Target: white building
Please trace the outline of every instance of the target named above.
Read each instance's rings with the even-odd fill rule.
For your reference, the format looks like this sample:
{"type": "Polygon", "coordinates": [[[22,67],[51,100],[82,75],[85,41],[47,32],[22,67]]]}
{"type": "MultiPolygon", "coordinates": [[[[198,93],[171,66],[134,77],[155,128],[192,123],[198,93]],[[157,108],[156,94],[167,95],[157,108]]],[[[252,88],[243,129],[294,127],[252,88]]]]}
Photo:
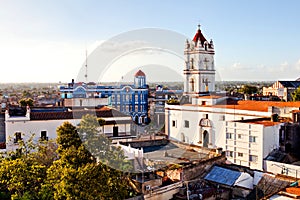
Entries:
{"type": "Polygon", "coordinates": [[[191,96],[196,96],[204,92],[215,91],[215,76],[214,53],[214,46],[212,40],[208,42],[203,35],[200,29],[200,25],[198,25],[198,29],[192,41],[187,40],[184,53],[185,57],[185,67],[183,72],[185,77],[184,88],[184,94],[191,96]]]}
{"type": "Polygon", "coordinates": [[[192,42],[187,41],[185,52],[186,57],[185,66],[183,73],[185,77],[184,89],[185,99],[181,101],[181,105],[165,105],[165,130],[170,139],[178,140],[187,143],[210,148],[221,148],[227,152],[228,159],[234,163],[243,165],[258,169],[262,169],[263,163],[263,158],[275,148],[279,148],[279,141],[278,136],[279,124],[275,123],[271,125],[266,122],[266,118],[270,118],[274,114],[289,116],[291,113],[285,111],[298,110],[300,106],[300,102],[277,102],[255,101],[240,101],[224,96],[224,93],[216,92],[214,87],[215,83],[214,51],[212,42],[208,43],[199,28],[192,42]],[[246,120],[253,120],[259,118],[264,118],[265,123],[259,124],[254,124],[246,120]],[[232,133],[231,139],[226,137],[226,133],[232,133]],[[252,142],[254,137],[257,142],[252,142]],[[231,127],[234,123],[237,127],[231,127]],[[243,139],[237,137],[241,135],[243,139]]]}
{"type": "Polygon", "coordinates": [[[283,100],[288,101],[292,100],[291,94],[300,86],[300,81],[296,80],[297,81],[276,81],[272,86],[268,87],[263,87],[263,95],[277,96],[283,100]]]}
{"type": "Polygon", "coordinates": [[[131,117],[123,114],[117,111],[107,107],[103,107],[98,109],[92,110],[76,110],[72,111],[50,110],[54,108],[42,110],[31,111],[29,106],[24,114],[25,115],[19,114],[16,115],[11,112],[7,110],[5,114],[5,122],[6,144],[6,150],[13,150],[18,148],[18,140],[22,140],[26,141],[34,134],[33,140],[37,141],[40,139],[48,140],[52,139],[56,139],[57,135],[56,131],[57,127],[61,126],[66,120],[75,126],[78,125],[80,121],[82,116],[86,114],[91,114],[96,116],[105,120],[105,124],[100,130],[109,137],[114,136],[130,136],[132,131],[131,130],[131,126],[132,122],[131,117]]]}
{"type": "Polygon", "coordinates": [[[263,161],[266,156],[274,149],[279,148],[279,131],[281,123],[262,120],[245,120],[238,122],[225,122],[226,141],[224,150],[226,154],[227,159],[233,163],[238,165],[247,166],[253,169],[263,170],[263,161]]]}

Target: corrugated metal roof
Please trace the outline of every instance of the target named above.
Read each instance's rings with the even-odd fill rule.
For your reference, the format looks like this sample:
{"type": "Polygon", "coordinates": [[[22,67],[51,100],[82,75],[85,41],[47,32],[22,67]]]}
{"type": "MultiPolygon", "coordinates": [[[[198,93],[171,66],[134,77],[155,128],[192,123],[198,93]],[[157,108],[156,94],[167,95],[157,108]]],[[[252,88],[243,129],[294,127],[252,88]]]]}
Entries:
{"type": "Polygon", "coordinates": [[[291,88],[296,88],[300,86],[300,81],[279,81],[284,87],[291,88]]]}
{"type": "Polygon", "coordinates": [[[225,168],[220,167],[218,166],[214,166],[210,172],[206,175],[204,179],[210,181],[211,181],[222,184],[230,186],[234,186],[233,185],[239,177],[241,174],[241,172],[232,170],[225,168]]]}
{"type": "Polygon", "coordinates": [[[252,191],[253,187],[253,178],[250,174],[243,172],[242,172],[238,179],[236,181],[234,185],[237,186],[249,189],[251,189],[252,191]]]}

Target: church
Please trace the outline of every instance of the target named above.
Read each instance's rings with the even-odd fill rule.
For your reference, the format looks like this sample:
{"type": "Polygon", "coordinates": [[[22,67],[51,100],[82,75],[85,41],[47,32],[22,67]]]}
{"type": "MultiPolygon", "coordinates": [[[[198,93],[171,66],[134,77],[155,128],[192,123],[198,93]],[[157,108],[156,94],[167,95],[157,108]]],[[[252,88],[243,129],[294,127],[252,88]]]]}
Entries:
{"type": "Polygon", "coordinates": [[[207,41],[199,26],[195,34],[191,41],[187,40],[185,44],[184,56],[185,60],[183,72],[184,78],[184,96],[180,101],[180,105],[165,105],[165,133],[170,139],[207,148],[222,148],[226,153],[227,159],[233,163],[256,169],[263,170],[263,159],[274,149],[279,148],[279,131],[280,127],[283,123],[271,120],[271,116],[276,115],[293,118],[289,114],[294,110],[299,110],[300,102],[274,102],[252,101],[240,101],[232,97],[226,97],[225,92],[215,91],[215,74],[216,70],[214,62],[214,57],[215,53],[213,40],[207,41]]]}

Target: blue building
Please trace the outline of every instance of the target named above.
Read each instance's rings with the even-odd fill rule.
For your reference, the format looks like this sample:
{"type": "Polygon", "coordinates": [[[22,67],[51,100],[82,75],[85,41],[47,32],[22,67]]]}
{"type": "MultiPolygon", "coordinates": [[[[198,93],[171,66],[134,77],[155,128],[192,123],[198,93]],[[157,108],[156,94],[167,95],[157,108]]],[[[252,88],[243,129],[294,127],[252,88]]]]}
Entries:
{"type": "Polygon", "coordinates": [[[60,90],[62,100],[63,99],[73,99],[78,98],[80,99],[95,98],[95,100],[98,98],[108,98],[111,106],[117,110],[123,113],[131,116],[133,120],[138,124],[146,124],[150,122],[148,115],[148,87],[146,84],[146,77],[144,73],[140,69],[134,76],[134,84],[132,85],[107,86],[103,85],[98,85],[94,83],[75,83],[74,80],[66,86],[60,86],[59,90],[60,90]]]}

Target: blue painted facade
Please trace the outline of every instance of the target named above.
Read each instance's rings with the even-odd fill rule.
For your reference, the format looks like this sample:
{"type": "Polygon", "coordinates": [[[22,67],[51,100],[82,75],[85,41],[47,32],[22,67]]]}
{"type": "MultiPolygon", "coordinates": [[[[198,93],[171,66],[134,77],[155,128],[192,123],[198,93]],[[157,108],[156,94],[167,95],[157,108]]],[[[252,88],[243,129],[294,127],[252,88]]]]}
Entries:
{"type": "Polygon", "coordinates": [[[62,99],[69,98],[109,98],[110,103],[112,107],[121,112],[125,114],[130,115],[135,122],[139,124],[145,124],[149,123],[148,110],[148,88],[146,84],[146,77],[142,71],[138,71],[135,75],[134,80],[134,85],[129,85],[109,86],[81,83],[74,83],[74,80],[66,86],[60,86],[59,91],[60,89],[61,97],[62,99]]]}

